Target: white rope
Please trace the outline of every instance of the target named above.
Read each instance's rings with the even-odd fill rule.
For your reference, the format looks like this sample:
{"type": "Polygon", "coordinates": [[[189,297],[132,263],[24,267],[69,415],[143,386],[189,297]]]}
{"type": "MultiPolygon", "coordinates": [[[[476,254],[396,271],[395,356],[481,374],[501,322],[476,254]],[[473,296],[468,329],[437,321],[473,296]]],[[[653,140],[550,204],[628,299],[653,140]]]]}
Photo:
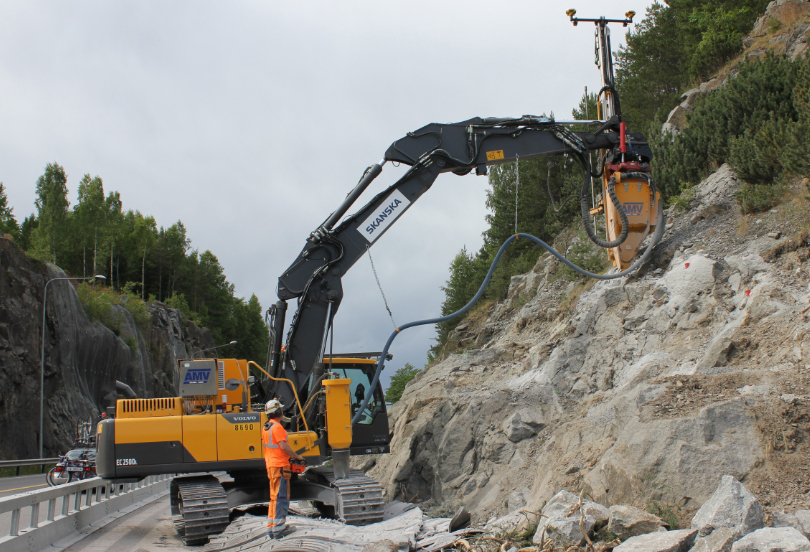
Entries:
{"type": "Polygon", "coordinates": [[[393,325],[395,329],[398,327],[393,317],[392,311],[389,306],[377,273],[373,261],[370,250],[370,245],[367,245],[367,251],[370,262],[375,279],[384,301],[385,307],[388,313],[393,325]]]}

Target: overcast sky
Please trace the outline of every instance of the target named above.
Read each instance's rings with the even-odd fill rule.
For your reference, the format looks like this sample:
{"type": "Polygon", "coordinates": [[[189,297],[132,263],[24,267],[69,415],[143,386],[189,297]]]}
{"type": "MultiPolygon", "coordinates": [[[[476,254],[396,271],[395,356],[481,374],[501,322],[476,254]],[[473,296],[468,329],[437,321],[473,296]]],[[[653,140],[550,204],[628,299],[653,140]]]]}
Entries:
{"type": "MultiPolygon", "coordinates": [[[[642,18],[649,1],[629,0],[624,3],[578,0],[567,5],[548,1],[307,1],[191,1],[162,2],[5,2],[0,5],[0,176],[18,221],[34,211],[35,183],[49,162],[59,162],[68,172],[71,205],[75,204],[77,183],[85,173],[102,177],[106,191],[119,190],[125,208],[153,215],[162,227],[182,219],[194,248],[213,251],[242,298],[255,293],[265,308],[276,300],[277,277],[297,256],[308,234],[338,205],[369,165],[380,160],[391,142],[430,122],[454,122],[474,117],[553,113],[568,120],[584,89],[598,90],[600,76],[593,62],[593,25],[572,26],[563,12],[573,6],[581,17],[618,17],[631,8],[642,18]]],[[[450,260],[463,247],[476,252],[484,230],[486,177],[444,175],[371,249],[375,265],[397,324],[439,315],[450,260]]],[[[380,351],[392,328],[366,256],[344,278],[345,296],[336,320],[336,351],[380,351]]],[[[435,331],[432,326],[404,331],[395,341],[386,375],[408,362],[422,368],[435,331]]],[[[388,165],[357,207],[405,171],[388,165]]],[[[625,29],[613,25],[613,50],[623,41],[625,29]]]]}

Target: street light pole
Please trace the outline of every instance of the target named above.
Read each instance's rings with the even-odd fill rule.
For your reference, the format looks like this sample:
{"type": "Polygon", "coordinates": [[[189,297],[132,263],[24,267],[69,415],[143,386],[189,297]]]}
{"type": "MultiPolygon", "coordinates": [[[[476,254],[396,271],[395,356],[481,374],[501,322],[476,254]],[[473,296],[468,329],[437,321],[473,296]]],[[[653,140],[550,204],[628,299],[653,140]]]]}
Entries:
{"type": "Polygon", "coordinates": [[[237,344],[236,340],[231,341],[231,342],[224,344],[204,349],[199,350],[192,353],[192,358],[195,358],[195,355],[199,353],[203,353],[207,351],[214,350],[223,347],[237,344]]]}
{"type": "Polygon", "coordinates": [[[40,399],[40,424],[39,447],[39,458],[43,458],[44,430],[44,382],[45,360],[45,343],[47,326],[46,325],[46,311],[48,287],[51,282],[59,280],[92,280],[97,279],[106,280],[106,277],[102,275],[96,275],[91,277],[72,278],[62,277],[52,278],[46,283],[43,302],[43,319],[42,332],[41,355],[40,399]]]}

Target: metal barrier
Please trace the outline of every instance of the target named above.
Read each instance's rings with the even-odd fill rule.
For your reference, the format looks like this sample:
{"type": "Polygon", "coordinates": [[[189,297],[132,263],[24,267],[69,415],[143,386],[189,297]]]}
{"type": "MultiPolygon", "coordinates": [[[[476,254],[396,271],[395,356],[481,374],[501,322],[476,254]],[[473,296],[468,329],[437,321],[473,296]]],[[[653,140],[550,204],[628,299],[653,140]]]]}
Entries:
{"type": "Polygon", "coordinates": [[[10,534],[0,537],[0,549],[6,552],[41,550],[55,541],[81,530],[87,526],[121,509],[168,489],[174,473],[147,477],[138,483],[112,483],[98,477],[8,497],[0,498],[0,515],[11,513],[10,534]],[[30,521],[27,528],[19,528],[26,508],[30,511],[30,521]],[[40,521],[40,505],[47,505],[47,513],[44,521],[40,521]]]}
{"type": "Polygon", "coordinates": [[[29,459],[17,460],[0,461],[0,468],[11,467],[16,468],[16,476],[20,476],[20,467],[41,465],[41,473],[45,473],[45,466],[49,464],[55,464],[59,461],[59,457],[54,458],[29,459]]]}

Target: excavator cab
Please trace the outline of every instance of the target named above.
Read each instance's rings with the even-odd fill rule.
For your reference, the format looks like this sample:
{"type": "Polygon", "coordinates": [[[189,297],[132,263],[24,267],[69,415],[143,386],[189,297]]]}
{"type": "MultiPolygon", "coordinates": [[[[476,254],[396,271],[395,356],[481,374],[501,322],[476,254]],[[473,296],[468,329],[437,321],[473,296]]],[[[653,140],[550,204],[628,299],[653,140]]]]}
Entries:
{"type": "MultiPolygon", "coordinates": [[[[351,455],[357,455],[390,452],[388,445],[390,438],[385,400],[381,386],[378,384],[372,395],[372,399],[362,413],[356,424],[352,428],[352,434],[351,455]]],[[[350,356],[324,356],[324,364],[326,369],[331,371],[339,377],[351,380],[349,397],[350,401],[352,419],[356,416],[366,394],[372,383],[377,363],[376,359],[367,357],[368,353],[361,353],[350,356]]]]}

